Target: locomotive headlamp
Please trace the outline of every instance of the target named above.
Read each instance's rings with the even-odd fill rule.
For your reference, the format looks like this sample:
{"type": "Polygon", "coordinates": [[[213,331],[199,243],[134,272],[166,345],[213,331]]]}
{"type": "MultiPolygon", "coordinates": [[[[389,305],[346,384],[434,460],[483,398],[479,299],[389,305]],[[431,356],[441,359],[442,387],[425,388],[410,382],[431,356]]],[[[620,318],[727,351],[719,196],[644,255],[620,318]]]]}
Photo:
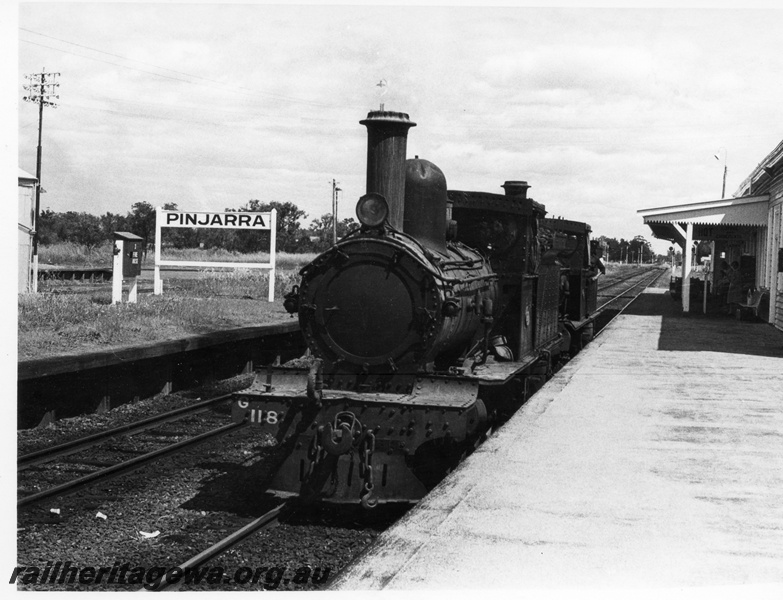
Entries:
{"type": "Polygon", "coordinates": [[[389,210],[388,204],[382,195],[377,193],[368,193],[360,198],[357,204],[356,211],[357,216],[361,224],[368,227],[379,227],[385,222],[388,216],[389,210]]]}

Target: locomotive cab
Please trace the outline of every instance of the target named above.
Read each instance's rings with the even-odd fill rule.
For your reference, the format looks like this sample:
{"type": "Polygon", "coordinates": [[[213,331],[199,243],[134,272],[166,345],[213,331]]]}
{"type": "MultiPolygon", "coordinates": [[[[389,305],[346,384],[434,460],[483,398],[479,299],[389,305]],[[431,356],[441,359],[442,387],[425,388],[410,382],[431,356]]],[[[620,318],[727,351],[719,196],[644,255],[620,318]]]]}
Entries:
{"type": "Polygon", "coordinates": [[[597,306],[597,282],[592,279],[591,262],[591,244],[590,239],[591,227],[586,223],[562,219],[550,219],[541,220],[542,239],[544,247],[555,255],[562,266],[562,275],[565,279],[562,289],[560,306],[561,318],[572,336],[571,353],[578,351],[584,343],[591,339],[593,330],[592,324],[597,306]]]}

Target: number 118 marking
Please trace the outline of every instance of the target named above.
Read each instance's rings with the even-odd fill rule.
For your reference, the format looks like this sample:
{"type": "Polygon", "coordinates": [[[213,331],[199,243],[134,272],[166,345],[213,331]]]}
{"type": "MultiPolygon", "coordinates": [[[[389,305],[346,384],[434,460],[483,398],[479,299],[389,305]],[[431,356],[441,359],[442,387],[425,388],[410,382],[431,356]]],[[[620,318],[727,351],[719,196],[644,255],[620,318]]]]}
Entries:
{"type": "Polygon", "coordinates": [[[255,409],[251,409],[250,414],[250,421],[256,423],[262,424],[263,423],[273,425],[278,423],[278,416],[282,416],[282,414],[279,415],[277,411],[266,411],[255,409]]]}

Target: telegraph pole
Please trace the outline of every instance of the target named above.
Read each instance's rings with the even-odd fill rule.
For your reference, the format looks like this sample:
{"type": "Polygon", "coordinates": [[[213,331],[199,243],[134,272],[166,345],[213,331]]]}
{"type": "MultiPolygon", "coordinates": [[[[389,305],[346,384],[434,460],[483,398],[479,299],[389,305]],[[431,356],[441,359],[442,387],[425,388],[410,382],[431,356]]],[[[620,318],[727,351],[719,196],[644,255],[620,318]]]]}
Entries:
{"type": "Polygon", "coordinates": [[[343,191],[338,187],[338,183],[333,178],[332,183],[332,206],[333,228],[333,245],[337,243],[337,207],[338,197],[337,199],[338,192],[343,191]]]}
{"type": "Polygon", "coordinates": [[[33,293],[37,292],[38,263],[39,222],[41,181],[42,137],[42,122],[44,106],[57,107],[50,99],[54,98],[59,99],[59,95],[55,94],[59,85],[55,79],[61,73],[47,73],[44,68],[41,73],[29,74],[24,77],[30,81],[30,85],[24,85],[24,89],[28,91],[28,95],[22,98],[25,101],[39,104],[39,118],[36,175],[38,182],[36,188],[33,245],[33,293]]]}

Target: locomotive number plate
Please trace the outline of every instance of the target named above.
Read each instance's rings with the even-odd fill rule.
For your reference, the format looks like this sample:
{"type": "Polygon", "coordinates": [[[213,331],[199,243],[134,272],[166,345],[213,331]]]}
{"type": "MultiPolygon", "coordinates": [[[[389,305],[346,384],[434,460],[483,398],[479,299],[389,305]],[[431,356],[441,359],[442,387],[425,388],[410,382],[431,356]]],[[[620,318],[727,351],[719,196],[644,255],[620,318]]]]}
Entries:
{"type": "Polygon", "coordinates": [[[251,423],[274,425],[278,424],[279,420],[282,419],[283,413],[271,410],[267,411],[253,408],[249,411],[251,423]]]}
{"type": "Polygon", "coordinates": [[[267,403],[257,402],[251,402],[247,400],[238,400],[232,410],[235,421],[239,422],[247,419],[248,423],[259,425],[278,425],[282,420],[285,413],[283,410],[278,410],[279,405],[271,405],[267,403]]]}

